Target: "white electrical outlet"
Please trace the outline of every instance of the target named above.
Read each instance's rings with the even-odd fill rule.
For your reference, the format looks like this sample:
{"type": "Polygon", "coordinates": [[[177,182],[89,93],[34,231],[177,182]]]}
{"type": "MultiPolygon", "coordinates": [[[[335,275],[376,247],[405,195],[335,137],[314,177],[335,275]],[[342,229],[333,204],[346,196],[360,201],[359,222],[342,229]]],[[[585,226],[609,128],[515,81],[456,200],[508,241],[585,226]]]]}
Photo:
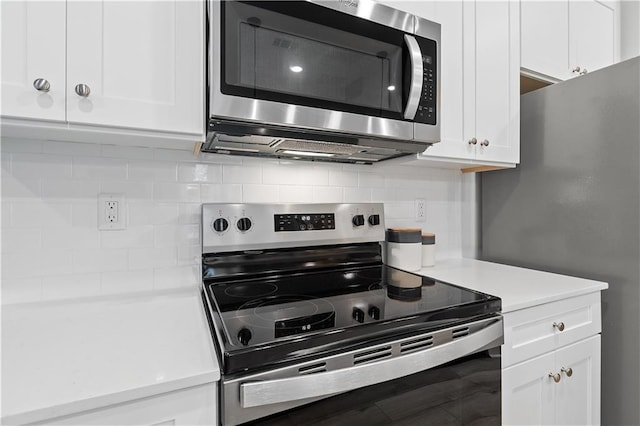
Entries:
{"type": "Polygon", "coordinates": [[[424,199],[415,199],[415,220],[421,222],[426,221],[426,200],[424,199]]]}
{"type": "Polygon", "coordinates": [[[125,218],[125,199],[124,194],[113,194],[103,193],[98,195],[98,230],[121,230],[126,229],[125,218]]]}

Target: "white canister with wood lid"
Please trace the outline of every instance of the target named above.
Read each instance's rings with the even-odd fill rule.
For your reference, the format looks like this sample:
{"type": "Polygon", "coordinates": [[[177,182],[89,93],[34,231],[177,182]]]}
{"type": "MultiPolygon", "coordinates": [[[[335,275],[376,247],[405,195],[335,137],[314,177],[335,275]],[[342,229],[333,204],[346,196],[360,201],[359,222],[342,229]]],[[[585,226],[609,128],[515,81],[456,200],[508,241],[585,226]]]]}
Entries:
{"type": "Polygon", "coordinates": [[[422,266],[422,232],[420,228],[390,228],[386,230],[386,236],[384,261],[386,265],[396,268],[408,271],[419,271],[422,266]]]}

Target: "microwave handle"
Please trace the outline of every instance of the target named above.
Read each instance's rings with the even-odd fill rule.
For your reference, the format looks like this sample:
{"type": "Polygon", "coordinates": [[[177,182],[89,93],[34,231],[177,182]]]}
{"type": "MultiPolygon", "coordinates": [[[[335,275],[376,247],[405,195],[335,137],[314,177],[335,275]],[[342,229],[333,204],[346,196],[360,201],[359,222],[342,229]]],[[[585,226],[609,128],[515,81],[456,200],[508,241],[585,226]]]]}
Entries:
{"type": "Polygon", "coordinates": [[[414,36],[405,33],[404,38],[408,48],[411,66],[412,70],[411,75],[409,94],[406,107],[404,113],[404,119],[413,120],[416,114],[423,88],[423,70],[422,53],[419,45],[414,36]]]}

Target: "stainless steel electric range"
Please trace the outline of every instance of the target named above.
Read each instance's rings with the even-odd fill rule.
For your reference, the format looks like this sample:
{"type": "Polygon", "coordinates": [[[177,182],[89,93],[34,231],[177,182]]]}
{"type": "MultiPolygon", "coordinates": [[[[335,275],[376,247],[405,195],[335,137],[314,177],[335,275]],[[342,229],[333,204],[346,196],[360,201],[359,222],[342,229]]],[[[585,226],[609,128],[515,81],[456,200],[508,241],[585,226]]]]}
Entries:
{"type": "Polygon", "coordinates": [[[355,422],[365,422],[368,415],[374,415],[377,424],[411,420],[407,414],[423,420],[439,415],[461,420],[481,417],[485,424],[500,424],[500,366],[498,354],[503,332],[499,298],[385,266],[381,256],[381,243],[385,236],[383,204],[204,204],[202,208],[203,278],[203,297],[221,364],[220,403],[222,424],[308,424],[310,418],[329,424],[343,424],[352,415],[355,422]],[[414,410],[397,410],[398,405],[388,401],[392,389],[395,396],[406,394],[414,410]],[[433,398],[434,392],[444,399],[435,405],[419,398],[433,398]]]}

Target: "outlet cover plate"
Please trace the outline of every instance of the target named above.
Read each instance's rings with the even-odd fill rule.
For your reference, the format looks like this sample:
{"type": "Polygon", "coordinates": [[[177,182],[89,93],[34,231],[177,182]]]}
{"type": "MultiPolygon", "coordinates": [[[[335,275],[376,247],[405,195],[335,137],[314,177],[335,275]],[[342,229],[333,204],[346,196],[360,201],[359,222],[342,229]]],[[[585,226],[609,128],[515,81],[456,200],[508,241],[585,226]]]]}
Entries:
{"type": "Polygon", "coordinates": [[[126,229],[126,221],[125,198],[124,194],[104,193],[98,194],[98,230],[122,230],[126,229]]]}
{"type": "Polygon", "coordinates": [[[419,222],[423,222],[426,221],[426,201],[427,200],[418,198],[419,199],[415,199],[415,220],[419,222]]]}

